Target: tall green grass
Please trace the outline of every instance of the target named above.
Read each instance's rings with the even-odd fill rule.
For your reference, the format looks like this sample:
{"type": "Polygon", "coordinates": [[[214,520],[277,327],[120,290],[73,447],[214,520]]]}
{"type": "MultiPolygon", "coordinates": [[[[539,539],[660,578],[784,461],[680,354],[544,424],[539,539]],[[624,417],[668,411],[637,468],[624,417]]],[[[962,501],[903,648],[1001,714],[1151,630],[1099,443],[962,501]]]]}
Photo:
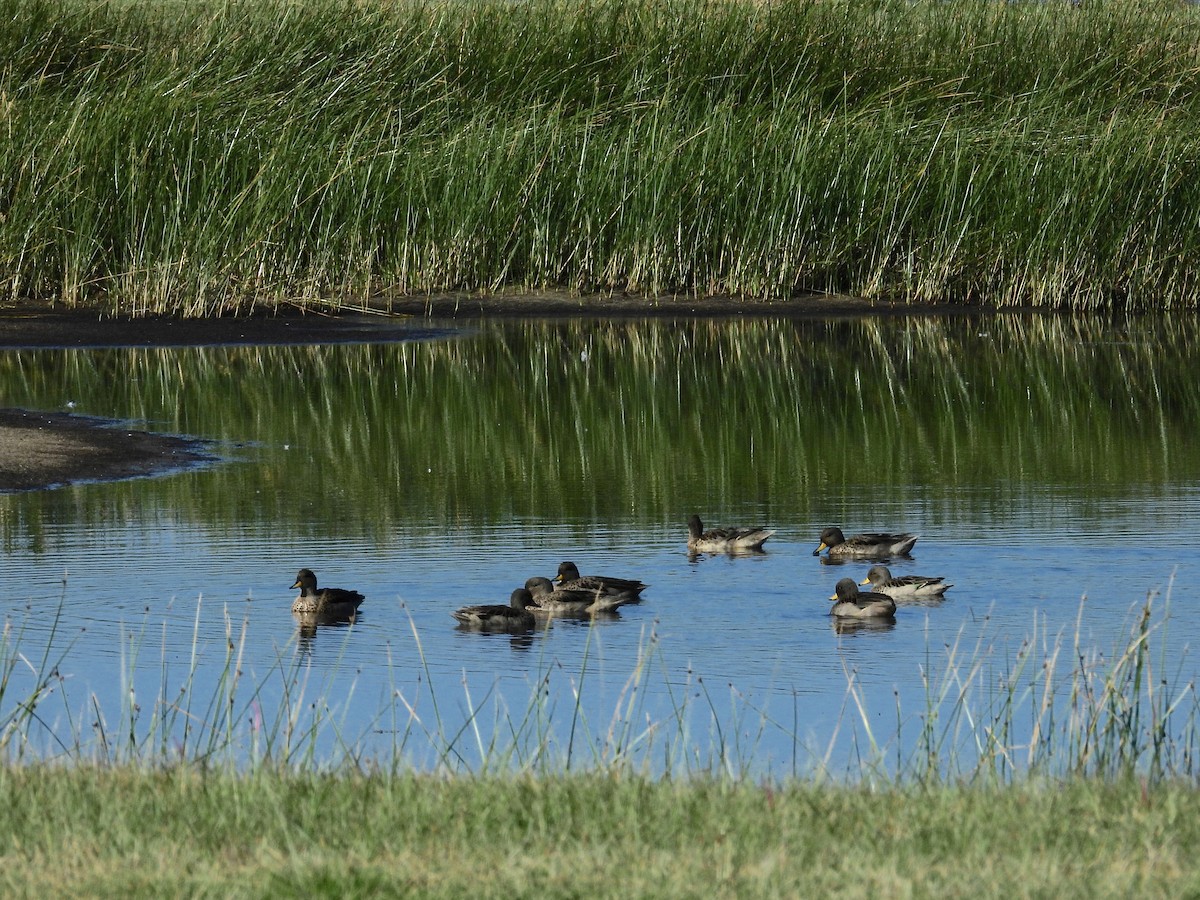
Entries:
{"type": "Polygon", "coordinates": [[[0,288],[5,296],[125,311],[201,315],[286,304],[337,306],[386,302],[388,294],[507,287],[785,297],[816,290],[885,298],[1086,308],[1163,308],[1194,303],[1200,225],[1197,12],[1177,3],[1090,2],[1075,10],[1052,4],[951,3],[705,2],[701,0],[361,3],[344,0],[97,4],[81,0],[0,0],[0,172],[0,288]]]}

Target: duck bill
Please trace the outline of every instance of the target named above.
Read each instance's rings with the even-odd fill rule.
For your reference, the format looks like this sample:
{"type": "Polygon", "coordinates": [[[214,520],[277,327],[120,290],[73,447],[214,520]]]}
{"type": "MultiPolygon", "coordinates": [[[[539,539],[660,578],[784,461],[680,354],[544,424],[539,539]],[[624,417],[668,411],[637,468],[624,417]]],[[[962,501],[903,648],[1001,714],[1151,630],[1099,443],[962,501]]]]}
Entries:
{"type": "Polygon", "coordinates": [[[299,580],[298,580],[290,587],[293,589],[300,588],[301,584],[299,580]]]}
{"type": "Polygon", "coordinates": [[[813,551],[813,556],[819,556],[821,552],[825,550],[828,546],[823,542],[821,542],[817,549],[813,551]]]}
{"type": "Polygon", "coordinates": [[[858,583],[861,585],[866,585],[870,583],[870,578],[868,577],[869,578],[865,578],[860,582],[858,583]]]}

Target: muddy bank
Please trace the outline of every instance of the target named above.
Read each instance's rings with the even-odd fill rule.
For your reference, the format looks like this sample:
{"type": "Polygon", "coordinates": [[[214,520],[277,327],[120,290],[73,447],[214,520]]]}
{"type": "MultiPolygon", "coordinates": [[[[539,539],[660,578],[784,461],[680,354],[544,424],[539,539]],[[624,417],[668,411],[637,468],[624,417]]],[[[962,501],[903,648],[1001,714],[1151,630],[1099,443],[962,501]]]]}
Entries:
{"type": "Polygon", "coordinates": [[[55,487],[79,482],[121,479],[162,473],[188,467],[213,459],[201,443],[173,436],[128,429],[104,420],[59,413],[34,412],[14,409],[0,409],[0,492],[23,491],[55,487]]]}
{"type": "Polygon", "coordinates": [[[92,311],[33,306],[0,309],[0,348],[40,347],[179,346],[246,344],[266,345],[396,341],[435,336],[450,324],[488,319],[543,318],[774,318],[815,319],[819,318],[969,315],[987,311],[976,307],[887,303],[844,296],[807,296],[772,302],[716,297],[649,297],[637,295],[582,297],[562,293],[450,295],[404,297],[380,301],[369,311],[345,311],[337,315],[289,310],[238,317],[185,319],[163,316],[133,318],[104,316],[92,311]]]}

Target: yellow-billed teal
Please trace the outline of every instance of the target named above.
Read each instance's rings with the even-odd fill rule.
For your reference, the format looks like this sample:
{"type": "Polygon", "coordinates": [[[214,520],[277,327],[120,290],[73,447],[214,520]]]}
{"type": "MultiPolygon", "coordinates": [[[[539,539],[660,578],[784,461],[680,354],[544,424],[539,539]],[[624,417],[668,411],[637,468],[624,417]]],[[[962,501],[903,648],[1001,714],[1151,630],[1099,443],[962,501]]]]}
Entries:
{"type": "Polygon", "coordinates": [[[530,591],[537,607],[535,611],[580,614],[610,611],[637,599],[627,594],[618,594],[606,593],[601,590],[579,590],[555,589],[551,581],[543,577],[533,577],[526,581],[525,588],[530,591]]]}
{"type": "Polygon", "coordinates": [[[465,606],[452,612],[452,617],[464,625],[483,630],[508,631],[518,631],[532,629],[536,623],[534,615],[529,609],[535,605],[530,590],[519,588],[512,592],[509,605],[494,604],[465,606]]]}
{"type": "Polygon", "coordinates": [[[893,577],[888,567],[879,564],[871,567],[861,585],[871,584],[870,591],[887,595],[898,601],[931,601],[944,599],[944,592],[953,586],[942,577],[928,577],[916,575],[905,575],[893,577]]]}
{"type": "Polygon", "coordinates": [[[639,580],[599,575],[582,576],[574,562],[564,561],[558,566],[558,572],[553,581],[559,589],[593,591],[598,590],[607,593],[631,595],[633,600],[640,599],[640,595],[648,586],[639,580]]]}
{"type": "Polygon", "coordinates": [[[894,617],[897,603],[887,595],[870,592],[860,592],[857,584],[853,578],[843,578],[837,582],[834,595],[828,599],[835,601],[830,614],[842,618],[870,619],[894,617]]]}
{"type": "Polygon", "coordinates": [[[688,524],[689,529],[688,550],[697,553],[713,553],[761,550],[763,543],[775,532],[764,527],[721,527],[704,530],[703,523],[698,515],[691,515],[688,524]]]}
{"type": "Polygon", "coordinates": [[[838,527],[827,527],[821,532],[819,547],[812,552],[815,557],[828,548],[828,556],[832,559],[876,559],[908,555],[919,536],[911,533],[865,533],[846,538],[838,527]]]}
{"type": "Polygon", "coordinates": [[[352,616],[364,600],[364,596],[357,591],[335,588],[318,589],[316,576],[309,568],[299,569],[293,588],[299,588],[301,592],[295,599],[292,606],[293,613],[326,617],[352,616]]]}

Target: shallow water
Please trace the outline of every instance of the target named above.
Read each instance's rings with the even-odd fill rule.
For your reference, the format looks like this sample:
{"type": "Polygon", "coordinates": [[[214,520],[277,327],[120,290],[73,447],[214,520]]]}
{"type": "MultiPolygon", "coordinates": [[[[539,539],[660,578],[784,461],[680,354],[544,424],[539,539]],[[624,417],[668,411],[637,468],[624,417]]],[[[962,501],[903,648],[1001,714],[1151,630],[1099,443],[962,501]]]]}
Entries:
{"type": "MultiPolygon", "coordinates": [[[[518,753],[544,752],[587,765],[619,744],[657,770],[725,763],[760,773],[842,767],[872,739],[907,752],[926,706],[924,675],[957,671],[948,648],[1002,672],[1030,639],[1052,651],[1055,635],[1106,655],[1124,644],[1141,602],[1156,592],[1184,611],[1195,602],[1199,460],[1196,340],[1167,320],[1116,325],[1097,321],[1007,317],[986,319],[855,321],[520,322],[449,327],[453,337],[431,340],[424,324],[411,341],[375,345],[10,351],[0,356],[2,405],[77,411],[212,440],[225,463],[172,476],[0,497],[10,661],[18,658],[0,712],[9,716],[43,671],[58,668],[27,737],[38,755],[113,736],[136,703],[135,735],[149,729],[153,713],[187,708],[187,721],[209,723],[231,651],[241,678],[232,727],[249,742],[282,711],[328,718],[313,745],[317,753],[476,766],[493,736],[520,733],[518,753]],[[868,564],[827,565],[812,556],[822,526],[913,531],[922,535],[910,559],[892,563],[894,574],[946,575],[955,585],[942,605],[901,607],[893,627],[837,631],[826,600],[844,574],[863,578],[868,564]],[[564,558],[589,571],[639,578],[651,584],[643,603],[594,623],[561,619],[528,636],[484,635],[458,630],[448,612],[463,603],[502,602],[531,574],[552,575],[564,558]],[[300,635],[289,611],[296,569],[313,567],[323,585],[354,587],[368,596],[358,623],[300,635]],[[761,555],[688,557],[685,521],[695,511],[709,524],[767,524],[778,530],[761,555]]],[[[1175,614],[1161,639],[1172,683],[1191,682],[1194,621],[1175,614]]]]}

